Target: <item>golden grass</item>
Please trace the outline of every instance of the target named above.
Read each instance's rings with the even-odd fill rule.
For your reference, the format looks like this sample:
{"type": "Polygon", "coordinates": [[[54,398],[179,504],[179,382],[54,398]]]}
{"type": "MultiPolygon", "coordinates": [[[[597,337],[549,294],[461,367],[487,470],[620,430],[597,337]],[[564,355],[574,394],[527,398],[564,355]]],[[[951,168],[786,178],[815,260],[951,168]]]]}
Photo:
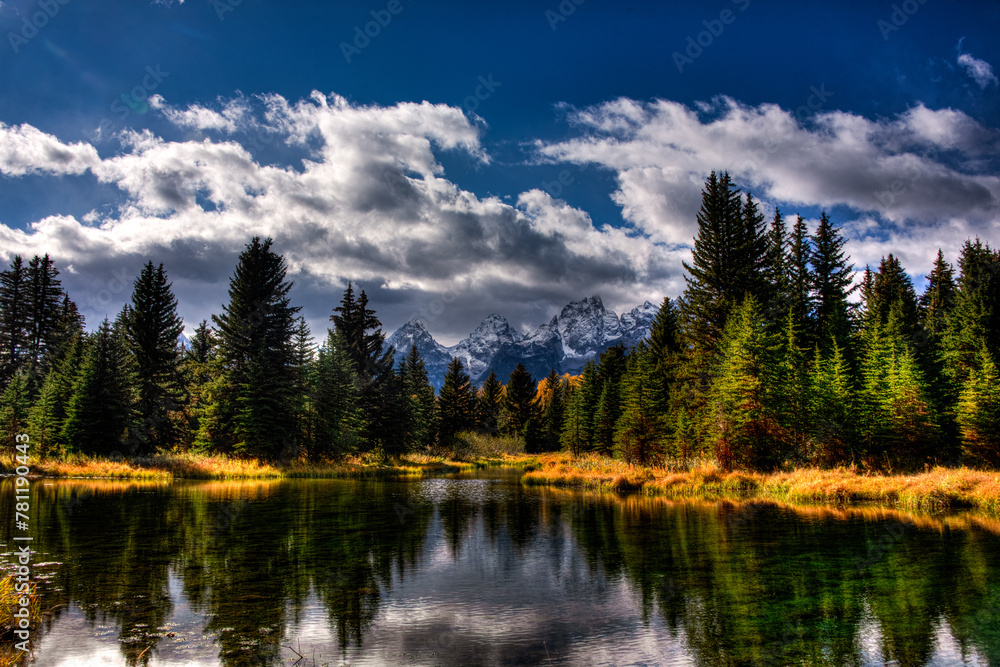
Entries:
{"type": "MultiPolygon", "coordinates": [[[[15,588],[16,582],[13,573],[0,577],[0,639],[0,647],[0,667],[15,665],[23,654],[14,647],[15,637],[12,633],[17,623],[14,613],[19,609],[19,600],[23,593],[17,593],[15,588]]],[[[40,602],[37,593],[37,587],[36,583],[31,583],[28,593],[29,627],[33,630],[38,628],[41,620],[40,602]]]]}
{"type": "Polygon", "coordinates": [[[1000,473],[961,468],[937,467],[927,472],[913,475],[862,475],[846,469],[824,470],[812,468],[769,474],[742,472],[725,472],[707,464],[685,471],[673,471],[662,468],[628,465],[621,461],[590,455],[574,458],[565,453],[537,455],[538,466],[524,475],[525,484],[577,487],[617,491],[632,490],[671,498],[740,499],[760,498],[795,503],[855,504],[872,503],[914,510],[973,508],[990,512],[1000,512],[1000,473]]]}
{"type": "MultiPolygon", "coordinates": [[[[228,479],[335,478],[355,477],[410,476],[459,472],[495,463],[487,461],[453,461],[429,455],[414,454],[387,461],[380,461],[365,457],[346,457],[337,461],[314,462],[295,461],[278,464],[251,458],[230,457],[221,455],[209,456],[190,453],[164,453],[151,456],[113,460],[96,456],[70,455],[60,459],[33,460],[29,465],[31,475],[47,477],[80,478],[100,478],[167,481],[174,478],[195,479],[228,479]]],[[[0,460],[0,473],[13,473],[17,464],[5,458],[0,460]]]]}

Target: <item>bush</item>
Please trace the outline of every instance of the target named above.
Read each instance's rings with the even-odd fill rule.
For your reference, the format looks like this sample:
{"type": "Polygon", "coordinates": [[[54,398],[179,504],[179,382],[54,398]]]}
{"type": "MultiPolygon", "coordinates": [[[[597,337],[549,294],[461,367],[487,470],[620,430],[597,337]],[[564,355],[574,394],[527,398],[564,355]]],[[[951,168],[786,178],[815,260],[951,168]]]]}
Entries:
{"type": "Polygon", "coordinates": [[[499,458],[507,454],[521,454],[525,452],[524,440],[507,436],[495,436],[467,431],[458,433],[455,437],[450,451],[445,454],[456,460],[467,460],[475,458],[499,458]]]}

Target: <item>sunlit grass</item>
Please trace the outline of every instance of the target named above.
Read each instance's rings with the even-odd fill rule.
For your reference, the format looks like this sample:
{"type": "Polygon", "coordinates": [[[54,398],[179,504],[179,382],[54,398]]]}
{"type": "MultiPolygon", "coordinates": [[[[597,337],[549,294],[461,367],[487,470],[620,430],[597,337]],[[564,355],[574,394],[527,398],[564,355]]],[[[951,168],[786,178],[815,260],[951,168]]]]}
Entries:
{"type": "MultiPolygon", "coordinates": [[[[15,641],[9,641],[8,637],[17,637],[12,634],[19,621],[13,615],[20,608],[19,599],[26,594],[16,592],[15,574],[11,573],[0,577],[0,636],[3,640],[0,644],[0,667],[5,667],[15,665],[19,656],[23,654],[14,647],[15,641]]],[[[39,627],[41,619],[40,603],[36,583],[31,583],[28,592],[29,628],[33,630],[39,627]]]]}
{"type": "Polygon", "coordinates": [[[526,484],[579,487],[619,491],[629,490],[675,498],[760,498],[802,503],[875,503],[911,509],[939,509],[974,508],[1000,513],[1000,473],[979,471],[967,468],[950,468],[938,467],[923,473],[911,475],[866,475],[845,469],[825,470],[810,468],[771,474],[720,470],[712,464],[702,463],[688,470],[671,470],[665,467],[646,467],[626,464],[622,461],[594,455],[574,457],[564,453],[536,455],[537,468],[526,473],[523,479],[526,484]]]}

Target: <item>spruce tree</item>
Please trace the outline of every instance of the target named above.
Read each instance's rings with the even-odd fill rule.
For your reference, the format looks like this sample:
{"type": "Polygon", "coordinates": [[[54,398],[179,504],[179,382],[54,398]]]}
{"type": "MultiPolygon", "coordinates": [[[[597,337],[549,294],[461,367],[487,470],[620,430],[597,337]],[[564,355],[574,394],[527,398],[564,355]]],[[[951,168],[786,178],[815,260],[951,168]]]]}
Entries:
{"type": "Polygon", "coordinates": [[[503,400],[503,386],[496,376],[495,372],[491,369],[478,394],[476,405],[477,407],[476,415],[477,429],[481,432],[495,437],[499,432],[499,426],[503,400]]]}
{"type": "Polygon", "coordinates": [[[980,370],[981,352],[983,347],[993,360],[1000,358],[1000,253],[978,239],[965,242],[960,255],[959,262],[960,273],[954,307],[947,319],[947,328],[942,340],[947,372],[955,386],[962,387],[973,372],[980,370]]]}
{"type": "Polygon", "coordinates": [[[957,416],[961,436],[963,452],[968,460],[975,465],[986,466],[994,470],[1000,467],[1000,376],[995,361],[984,347],[980,352],[978,363],[963,386],[959,400],[957,416]]]}
{"type": "Polygon", "coordinates": [[[615,427],[614,439],[616,453],[628,463],[646,465],[657,461],[661,457],[664,437],[664,415],[657,410],[655,393],[653,389],[656,374],[653,356],[645,343],[641,342],[628,357],[628,366],[621,383],[621,414],[615,427]]]}
{"type": "Polygon", "coordinates": [[[179,432],[171,416],[181,408],[185,399],[183,382],[179,367],[178,341],[184,325],[177,312],[177,303],[162,263],[155,268],[151,261],[146,263],[134,284],[131,302],[124,318],[124,333],[135,362],[138,381],[138,408],[141,421],[140,447],[143,453],[172,446],[178,440],[179,432]]]}
{"type": "MultiPolygon", "coordinates": [[[[29,421],[29,412],[31,405],[31,384],[26,371],[21,371],[12,378],[7,387],[0,396],[0,426],[3,430],[0,436],[0,442],[5,447],[5,451],[15,451],[14,447],[17,442],[15,436],[24,432],[29,421]]],[[[37,455],[38,451],[36,439],[34,450],[37,455]]],[[[29,435],[37,435],[33,433],[29,435]]]]}
{"type": "Polygon", "coordinates": [[[502,416],[502,432],[506,435],[510,435],[524,442],[526,450],[530,453],[537,453],[539,411],[536,399],[536,384],[531,375],[522,364],[518,364],[510,375],[505,389],[502,416]]]}
{"type": "Polygon", "coordinates": [[[357,379],[352,360],[346,344],[339,332],[329,330],[327,339],[319,351],[310,378],[310,408],[313,433],[310,456],[314,460],[338,457],[359,451],[364,428],[363,415],[357,396],[357,379]]]}
{"type": "Polygon", "coordinates": [[[874,317],[883,326],[887,325],[892,311],[896,310],[896,323],[902,336],[909,340],[913,338],[918,326],[918,304],[912,282],[897,259],[890,253],[887,257],[883,257],[878,270],[872,277],[870,287],[865,295],[865,305],[866,317],[874,317]]]}
{"type": "Polygon", "coordinates": [[[789,308],[793,321],[792,325],[801,337],[801,344],[804,349],[811,349],[817,341],[814,336],[813,316],[814,304],[812,289],[814,281],[809,264],[812,253],[811,241],[805,221],[799,215],[792,230],[788,248],[788,267],[789,273],[788,284],[789,308]]]}
{"type": "Polygon", "coordinates": [[[454,357],[447,368],[443,384],[438,396],[438,437],[441,444],[446,447],[450,447],[454,445],[456,435],[461,432],[471,430],[474,424],[475,395],[468,375],[464,370],[463,364],[459,358],[454,357]]]}
{"type": "Polygon", "coordinates": [[[656,411],[665,416],[671,411],[671,389],[678,380],[683,351],[681,343],[677,311],[672,301],[665,297],[651,325],[649,338],[648,351],[654,371],[649,382],[656,411]]]}
{"type": "Polygon", "coordinates": [[[219,402],[213,411],[214,418],[211,422],[215,444],[224,450],[230,448],[237,453],[272,458],[280,452],[281,434],[294,432],[296,426],[293,390],[296,378],[293,350],[295,319],[299,307],[291,307],[288,296],[292,283],[285,280],[286,266],[283,258],[271,250],[272,240],[254,237],[240,256],[229,286],[229,303],[223,307],[223,315],[212,315],[218,335],[220,364],[223,370],[216,390],[209,393],[219,402]]]}
{"type": "Polygon", "coordinates": [[[54,337],[57,333],[61,311],[61,303],[64,297],[60,282],[57,278],[59,274],[48,254],[41,257],[36,255],[29,261],[28,276],[28,289],[29,293],[27,319],[26,361],[29,365],[32,373],[43,373],[46,369],[41,366],[46,360],[48,354],[55,343],[54,337]]]}
{"type": "Polygon", "coordinates": [[[407,404],[409,427],[407,433],[410,449],[426,449],[434,445],[437,429],[437,407],[434,389],[430,384],[424,361],[420,356],[416,345],[412,344],[407,357],[400,362],[400,373],[403,383],[405,400],[407,404]]]}
{"type": "Polygon", "coordinates": [[[918,304],[922,324],[925,330],[935,337],[940,336],[945,330],[948,318],[954,307],[956,299],[956,288],[952,266],[944,260],[943,252],[939,249],[932,271],[928,276],[928,283],[927,287],[921,296],[918,304]]]}
{"type": "Polygon", "coordinates": [[[565,394],[563,377],[562,379],[553,368],[547,377],[542,381],[540,390],[541,426],[542,449],[549,451],[554,451],[559,449],[565,413],[565,394]]]}
{"type": "Polygon", "coordinates": [[[738,256],[748,244],[744,232],[744,205],[739,193],[726,171],[720,177],[713,171],[709,176],[701,195],[701,208],[698,212],[698,234],[695,238],[691,264],[684,262],[687,286],[680,308],[685,343],[695,357],[709,357],[715,353],[731,309],[742,296],[741,290],[746,288],[745,266],[747,258],[738,256]]]}
{"type": "Polygon", "coordinates": [[[572,388],[567,398],[566,411],[561,439],[562,446],[573,454],[578,455],[583,452],[591,451],[594,439],[594,417],[599,396],[599,390],[596,363],[592,360],[588,360],[585,364],[576,386],[572,388]]]}
{"type": "Polygon", "coordinates": [[[809,389],[807,394],[810,426],[808,462],[812,464],[827,467],[845,463],[856,463],[858,455],[856,448],[856,394],[846,360],[839,347],[834,345],[833,350],[824,356],[816,349],[809,379],[809,389]]]}
{"type": "Polygon", "coordinates": [[[26,352],[28,335],[28,314],[30,310],[30,290],[28,272],[20,255],[15,255],[9,268],[0,273],[0,386],[5,387],[7,383],[20,369],[26,352]]]}
{"type": "Polygon", "coordinates": [[[128,351],[124,339],[113,331],[106,318],[96,332],[89,335],[79,372],[75,380],[61,437],[71,451],[107,455],[120,452],[124,440],[135,426],[134,401],[134,378],[129,377],[128,351]]]}
{"type": "Polygon", "coordinates": [[[54,455],[65,450],[66,443],[62,436],[63,431],[73,393],[75,381],[80,369],[85,349],[83,332],[78,332],[72,339],[64,344],[60,358],[51,364],[43,382],[37,398],[29,414],[29,420],[33,441],[37,443],[40,455],[54,455]]]}
{"type": "Polygon", "coordinates": [[[851,331],[850,306],[848,298],[853,291],[853,266],[849,264],[849,258],[844,251],[845,240],[824,211],[812,241],[813,249],[810,261],[813,268],[813,280],[812,285],[815,302],[815,323],[816,341],[822,350],[830,350],[835,343],[843,348],[848,345],[851,331]]]}
{"type": "Polygon", "coordinates": [[[600,354],[596,370],[596,380],[599,391],[594,409],[592,446],[594,450],[609,457],[613,454],[615,429],[621,414],[621,381],[627,369],[627,357],[623,345],[618,345],[609,348],[600,354]]]}
{"type": "Polygon", "coordinates": [[[716,457],[723,469],[744,468],[756,470],[773,470],[782,464],[787,454],[787,437],[779,422],[780,376],[778,371],[777,352],[780,345],[780,334],[771,332],[765,324],[761,306],[754,296],[748,296],[727,325],[717,379],[713,387],[711,400],[714,429],[716,457]]]}

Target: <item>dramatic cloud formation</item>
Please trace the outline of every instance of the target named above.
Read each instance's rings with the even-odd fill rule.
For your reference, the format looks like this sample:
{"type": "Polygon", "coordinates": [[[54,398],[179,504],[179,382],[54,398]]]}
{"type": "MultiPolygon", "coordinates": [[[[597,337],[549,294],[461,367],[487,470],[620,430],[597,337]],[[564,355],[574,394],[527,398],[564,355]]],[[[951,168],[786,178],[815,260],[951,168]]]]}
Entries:
{"type": "Polygon", "coordinates": [[[272,236],[286,258],[312,319],[322,322],[349,279],[367,286],[386,324],[397,324],[439,295],[448,293],[456,304],[436,325],[444,337],[465,335],[490,308],[537,325],[553,308],[596,292],[609,302],[629,306],[678,288],[679,253],[660,250],[642,236],[625,229],[595,228],[588,215],[536,189],[522,194],[514,207],[494,197],[480,198],[447,180],[435,153],[459,150],[488,166],[489,158],[480,143],[479,129],[459,109],[442,105],[406,103],[388,107],[356,107],[340,97],[316,94],[293,105],[280,96],[265,96],[260,114],[244,99],[224,102],[217,111],[199,105],[177,110],[156,96],[150,102],[169,122],[199,138],[170,142],[149,132],[122,132],[120,153],[102,159],[90,144],[67,144],[32,127],[0,128],[0,172],[6,175],[91,173],[100,183],[112,184],[127,195],[124,204],[110,214],[93,212],[81,220],[65,215],[46,217],[25,231],[0,227],[0,237],[9,253],[52,253],[60,267],[73,266],[73,283],[91,294],[81,304],[91,320],[113,314],[129,291],[119,285],[129,280],[107,275],[110,268],[131,276],[146,257],[164,262],[175,281],[184,313],[189,319],[217,311],[237,253],[252,235],[272,236]],[[263,165],[231,135],[249,136],[264,133],[309,155],[301,164],[263,165]]]}
{"type": "MultiPolygon", "coordinates": [[[[963,239],[978,233],[995,238],[1000,211],[1000,181],[990,163],[1000,155],[1000,133],[953,109],[933,110],[919,104],[894,119],[873,121],[844,111],[820,111],[810,119],[799,119],[791,112],[774,105],[747,106],[725,96],[694,109],[665,99],[646,103],[623,99],[571,112],[571,121],[581,129],[581,136],[562,142],[536,146],[541,156],[552,161],[599,165],[614,171],[619,185],[612,198],[622,206],[624,217],[652,239],[671,244],[690,243],[697,230],[695,216],[700,204],[700,188],[710,170],[728,170],[741,185],[792,215],[797,207],[846,207],[859,216],[846,226],[855,260],[863,266],[890,251],[898,252],[912,271],[925,271],[939,245],[954,255],[963,239]]],[[[818,88],[812,103],[834,94],[818,88]]]]}

